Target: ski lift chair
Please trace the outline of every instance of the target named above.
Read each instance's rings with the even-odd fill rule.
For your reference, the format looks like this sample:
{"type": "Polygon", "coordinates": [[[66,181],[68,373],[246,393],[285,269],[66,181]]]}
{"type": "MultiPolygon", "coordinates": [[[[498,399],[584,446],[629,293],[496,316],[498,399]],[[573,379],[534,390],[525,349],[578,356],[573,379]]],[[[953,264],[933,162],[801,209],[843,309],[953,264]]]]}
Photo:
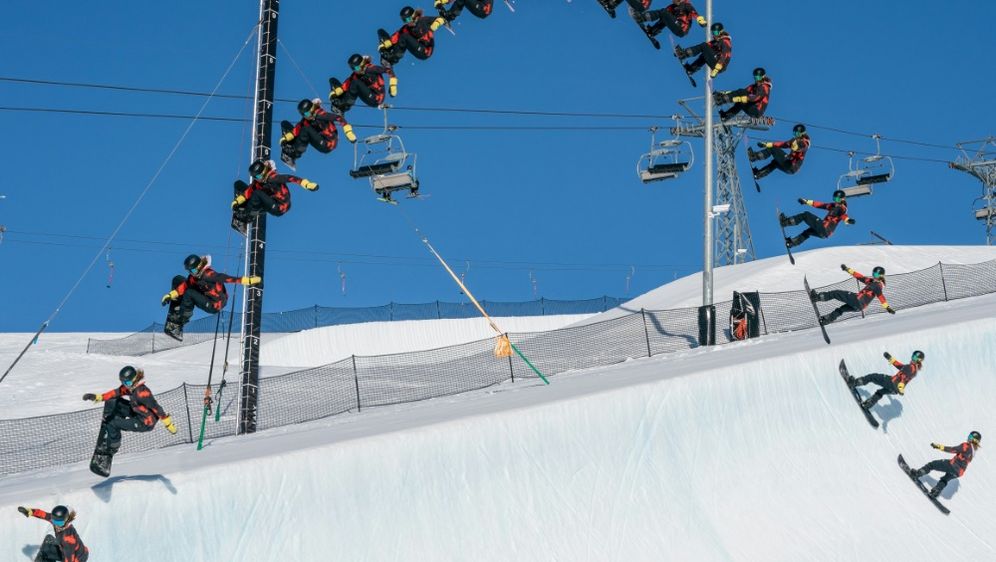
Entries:
{"type": "Polygon", "coordinates": [[[388,106],[384,106],[384,132],[363,139],[364,152],[360,154],[360,143],[354,144],[354,165],[348,174],[355,179],[367,178],[372,189],[380,196],[389,196],[391,192],[408,189],[413,196],[420,186],[416,176],[416,154],[406,152],[402,138],[395,133],[398,127],[388,124],[387,117],[388,106]]]}
{"type": "Polygon", "coordinates": [[[996,221],[996,208],[992,207],[985,207],[974,211],[974,215],[976,220],[983,221],[989,221],[991,216],[996,221]]]}
{"type": "Polygon", "coordinates": [[[856,197],[866,195],[872,195],[872,185],[890,182],[894,174],[894,164],[892,158],[881,154],[880,149],[880,136],[876,134],[872,136],[876,142],[876,153],[855,161],[855,152],[849,152],[849,170],[838,178],[837,189],[843,190],[848,197],[856,197]]]}
{"type": "Polygon", "coordinates": [[[694,154],[690,143],[677,137],[661,141],[656,141],[656,132],[660,129],[654,126],[651,130],[652,137],[650,151],[640,157],[637,164],[637,173],[640,180],[644,184],[676,178],[692,166],[694,158],[694,154]]]}

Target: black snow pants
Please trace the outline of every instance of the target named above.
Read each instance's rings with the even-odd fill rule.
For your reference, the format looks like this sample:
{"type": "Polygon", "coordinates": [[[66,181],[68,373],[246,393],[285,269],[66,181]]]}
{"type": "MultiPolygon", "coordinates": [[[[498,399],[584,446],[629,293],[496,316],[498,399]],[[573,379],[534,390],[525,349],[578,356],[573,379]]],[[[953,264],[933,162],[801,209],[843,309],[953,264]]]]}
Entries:
{"type": "MultiPolygon", "coordinates": [[[[286,210],[281,210],[281,203],[263,191],[257,188],[243,206],[236,207],[237,216],[245,222],[248,222],[255,216],[265,212],[275,216],[281,216],[287,212],[290,208],[289,201],[286,210]]],[[[248,187],[246,183],[241,180],[235,180],[234,189],[236,196],[243,194],[248,187]]]]}
{"type": "Polygon", "coordinates": [[[825,239],[829,237],[831,233],[827,231],[822,220],[814,214],[808,211],[803,212],[786,218],[786,226],[793,226],[803,222],[809,227],[791,239],[792,246],[798,246],[812,236],[825,239]]]}
{"type": "MultiPolygon", "coordinates": [[[[742,112],[753,118],[759,118],[763,116],[764,112],[758,109],[755,103],[750,102],[746,103],[737,102],[727,109],[720,111],[720,116],[722,120],[727,120],[742,112]]],[[[748,96],[749,92],[745,89],[732,90],[728,95],[734,97],[748,96]]]]}
{"type": "Polygon", "coordinates": [[[103,413],[104,425],[106,433],[105,438],[106,447],[112,455],[121,447],[121,431],[138,432],[147,432],[155,428],[144,424],[141,417],[135,415],[128,400],[121,398],[115,398],[105,402],[103,413]]]}
{"type": "Polygon", "coordinates": [[[859,312],[863,309],[858,299],[856,294],[840,289],[817,294],[815,300],[818,301],[825,301],[836,300],[845,303],[840,306],[823,317],[827,324],[834,321],[846,312],[859,312]]]}
{"type": "MultiPolygon", "coordinates": [[[[636,12],[643,12],[648,9],[651,3],[651,0],[625,0],[636,12]]],[[[622,4],[623,0],[608,0],[604,3],[611,8],[615,8],[622,4]]]]}
{"type": "Polygon", "coordinates": [[[957,468],[951,464],[950,460],[943,459],[939,459],[930,462],[920,468],[917,472],[918,477],[925,475],[932,471],[939,471],[945,473],[931,491],[938,495],[946,486],[950,480],[958,478],[957,468]]]}
{"type": "Polygon", "coordinates": [[[719,61],[717,54],[713,50],[708,42],[703,42],[688,49],[693,55],[698,54],[699,56],[692,62],[685,65],[686,71],[691,74],[693,74],[706,65],[713,69],[719,61]]]}
{"type": "Polygon", "coordinates": [[[35,560],[39,560],[43,562],[63,562],[63,555],[57,539],[52,535],[47,535],[44,540],[36,556],[35,560]]]}
{"type": "MultiPolygon", "coordinates": [[[[192,287],[187,287],[180,299],[172,304],[168,315],[170,320],[176,322],[182,327],[191,319],[195,307],[211,314],[215,314],[222,310],[227,302],[227,294],[223,294],[220,298],[211,298],[192,287]]],[[[178,275],[174,277],[172,285],[174,290],[185,281],[186,277],[178,275]]]]}
{"type": "Polygon", "coordinates": [[[773,159],[767,165],[757,171],[755,175],[756,180],[762,178],[769,174],[776,169],[788,174],[793,174],[797,172],[799,167],[788,158],[788,154],[781,148],[767,148],[755,153],[757,159],[762,159],[769,156],[773,159]]]}
{"type": "Polygon", "coordinates": [[[683,37],[687,35],[688,30],[683,29],[680,22],[666,9],[660,9],[656,10],[648,10],[645,17],[649,20],[658,20],[654,24],[649,27],[648,31],[655,36],[661,32],[665,27],[678,37],[683,37]]]}
{"type": "Polygon", "coordinates": [[[870,383],[875,384],[881,387],[866,401],[866,408],[872,407],[884,396],[898,394],[898,389],[890,376],[880,373],[872,373],[855,380],[855,387],[865,385],[870,383]]]}
{"type": "Polygon", "coordinates": [[[403,47],[415,57],[420,60],[427,60],[432,54],[434,46],[434,41],[432,40],[425,42],[420,41],[410,34],[401,34],[398,45],[403,47]]]}
{"type": "MultiPolygon", "coordinates": [[[[282,151],[288,154],[295,159],[300,158],[305,152],[309,145],[322,153],[329,153],[337,146],[337,139],[331,139],[323,135],[317,130],[305,122],[301,127],[300,133],[291,141],[282,146],[282,151]]],[[[281,128],[283,133],[292,132],[295,126],[286,120],[281,122],[281,128]]]]}
{"type": "MultiPolygon", "coordinates": [[[[344,113],[353,107],[357,98],[361,100],[367,105],[374,108],[379,107],[383,99],[383,92],[379,93],[361,79],[354,77],[349,81],[349,89],[339,96],[330,98],[331,103],[344,113]]],[[[330,88],[334,90],[342,86],[341,82],[335,78],[329,78],[330,88]]]]}
{"type": "Polygon", "coordinates": [[[490,15],[493,7],[493,0],[455,0],[447,10],[445,16],[448,20],[452,20],[460,14],[465,7],[477,17],[483,19],[490,15]]]}

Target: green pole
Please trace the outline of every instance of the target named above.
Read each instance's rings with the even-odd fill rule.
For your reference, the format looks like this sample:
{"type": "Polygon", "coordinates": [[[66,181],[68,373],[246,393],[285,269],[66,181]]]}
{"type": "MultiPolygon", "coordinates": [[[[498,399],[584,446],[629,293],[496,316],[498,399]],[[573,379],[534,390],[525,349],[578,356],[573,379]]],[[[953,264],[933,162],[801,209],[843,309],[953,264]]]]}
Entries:
{"type": "Polygon", "coordinates": [[[205,434],[206,424],[206,420],[209,413],[210,407],[205,404],[203,411],[201,427],[197,446],[197,450],[201,450],[203,447],[203,442],[205,434]]]}
{"type": "Polygon", "coordinates": [[[548,380],[529,360],[515,345],[510,343],[511,347],[526,364],[541,378],[544,383],[548,385],[550,384],[548,380]]]}

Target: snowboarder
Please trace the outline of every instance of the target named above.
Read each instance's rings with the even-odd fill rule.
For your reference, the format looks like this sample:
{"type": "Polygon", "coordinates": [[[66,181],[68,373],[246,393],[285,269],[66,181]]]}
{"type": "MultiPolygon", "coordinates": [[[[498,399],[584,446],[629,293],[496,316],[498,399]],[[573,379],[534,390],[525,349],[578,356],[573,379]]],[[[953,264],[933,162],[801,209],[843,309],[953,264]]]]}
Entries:
{"type": "MultiPolygon", "coordinates": [[[[613,19],[616,17],[616,9],[624,0],[598,0],[599,3],[613,19]]],[[[625,0],[633,10],[636,13],[641,13],[650,8],[652,0],[625,0]]]]}
{"type": "Polygon", "coordinates": [[[249,173],[252,179],[252,183],[248,185],[240,179],[234,183],[235,197],[231,205],[234,211],[234,216],[242,222],[248,222],[257,215],[265,212],[277,216],[281,216],[288,212],[291,206],[290,189],[285,185],[289,182],[298,184],[306,190],[315,191],[319,189],[319,185],[309,180],[292,175],[278,174],[272,161],[266,160],[256,160],[249,166],[249,173]]]}
{"type": "Polygon", "coordinates": [[[477,17],[483,19],[487,17],[491,14],[493,5],[493,0],[435,0],[434,4],[440,15],[449,22],[451,22],[456,19],[465,7],[477,17]],[[451,7],[445,8],[447,3],[452,3],[451,7]]]}
{"type": "Polygon", "coordinates": [[[399,13],[403,24],[392,36],[382,29],[378,29],[379,47],[382,64],[391,65],[397,64],[402,58],[406,50],[420,60],[426,60],[431,57],[434,50],[434,32],[448,21],[441,16],[433,17],[424,15],[422,9],[416,9],[410,6],[404,6],[399,13]]]}
{"type": "Polygon", "coordinates": [[[804,124],[796,124],[793,128],[793,138],[787,141],[773,142],[760,142],[756,144],[764,149],[756,152],[748,146],[748,155],[751,162],[771,157],[772,161],[761,169],[751,168],[755,180],[761,179],[771,173],[776,168],[788,174],[795,174],[801,168],[811,141],[804,124]],[[789,154],[785,154],[784,148],[790,148],[789,154]]]}
{"type": "Polygon", "coordinates": [[[807,211],[791,216],[780,214],[779,219],[782,227],[798,225],[803,222],[809,227],[794,237],[785,237],[785,246],[790,249],[800,245],[811,236],[823,239],[830,238],[840,222],[852,225],[856,222],[847,215],[847,205],[845,192],[837,189],[833,194],[833,203],[826,203],[801,198],[797,199],[800,204],[826,210],[827,214],[822,220],[812,213],[807,211]]]}
{"type": "Polygon", "coordinates": [[[763,116],[768,105],[772,84],[763,67],[756,67],[753,72],[754,83],[744,88],[731,91],[717,91],[713,93],[714,100],[717,105],[731,103],[735,104],[728,109],[719,111],[720,119],[725,121],[742,112],[751,117],[758,118],[763,116]]]}
{"type": "Polygon", "coordinates": [[[710,30],[713,39],[708,42],[704,42],[689,48],[675,47],[675,54],[680,61],[695,55],[699,55],[692,63],[683,63],[686,73],[691,77],[706,64],[710,69],[709,77],[714,78],[728,67],[732,54],[732,38],[725,30],[723,24],[718,22],[711,25],[710,30]]]}
{"type": "Polygon", "coordinates": [[[397,94],[398,81],[390,66],[378,66],[371,63],[371,57],[353,53],[349,58],[347,63],[353,72],[343,83],[333,77],[329,78],[330,90],[329,99],[332,105],[344,113],[353,107],[357,98],[361,99],[365,104],[371,107],[378,107],[383,103],[385,95],[385,81],[383,75],[387,74],[389,78],[388,82],[390,96],[394,98],[397,94]]]}
{"type": "Polygon", "coordinates": [[[918,480],[932,471],[939,471],[945,473],[929,493],[930,498],[936,498],[946,486],[949,481],[962,476],[973,458],[975,450],[980,447],[981,435],[978,431],[971,431],[968,435],[966,442],[954,447],[948,447],[935,443],[931,443],[932,447],[947,453],[951,453],[955,455],[951,460],[939,459],[928,463],[918,469],[911,471],[911,475],[918,480]]]}
{"type": "Polygon", "coordinates": [[[890,307],[884,295],[885,282],[885,269],[880,266],[873,267],[873,277],[868,277],[850,268],[845,264],[841,264],[840,268],[866,285],[857,293],[853,293],[843,290],[835,290],[821,293],[811,289],[810,297],[814,302],[836,300],[844,303],[838,308],[819,318],[820,325],[825,325],[833,322],[843,314],[850,311],[859,312],[865,309],[874,298],[878,298],[883,308],[890,314],[895,314],[895,310],[890,307]]]}
{"type": "Polygon", "coordinates": [[[883,396],[896,394],[904,395],[906,386],[912,381],[923,367],[924,352],[918,350],[913,352],[910,363],[904,364],[897,360],[888,351],[883,354],[886,360],[899,370],[891,377],[881,373],[873,373],[858,378],[850,377],[847,382],[849,387],[854,388],[866,385],[870,383],[880,387],[877,391],[862,403],[862,407],[867,410],[874,406],[883,396]]]}
{"type": "Polygon", "coordinates": [[[50,513],[38,508],[17,507],[18,512],[28,518],[34,517],[48,521],[53,525],[55,536],[47,535],[35,559],[45,562],[87,562],[89,554],[89,550],[83,543],[72,523],[77,513],[62,505],[56,505],[50,513]]]}
{"type": "Polygon", "coordinates": [[[281,122],[282,134],[280,144],[283,155],[290,159],[290,166],[305,153],[309,145],[322,153],[328,153],[336,148],[338,140],[338,131],[335,123],[341,124],[345,137],[352,143],[356,143],[357,138],[351,126],[334,106],[330,112],[326,112],[321,106],[321,99],[314,99],[302,99],[297,107],[302,119],[295,125],[285,120],[281,122]]]}
{"type": "Polygon", "coordinates": [[[640,23],[644,23],[657,20],[646,28],[650,36],[656,36],[667,27],[676,37],[685,37],[690,29],[693,21],[702,27],[706,27],[707,23],[706,19],[698,13],[689,0],[674,0],[671,4],[661,9],[641,11],[637,10],[634,17],[640,23]]]}
{"type": "Polygon", "coordinates": [[[102,430],[103,434],[98,439],[98,443],[103,443],[103,452],[113,456],[121,446],[121,431],[137,432],[141,433],[150,431],[154,428],[157,421],[161,421],[166,429],[172,434],[178,432],[172,419],[158,403],[150,390],[145,386],[143,370],[129,365],[122,368],[119,373],[120,386],[101,394],[87,393],[83,395],[83,401],[104,402],[102,430]],[[124,398],[130,396],[130,401],[124,398]]]}
{"type": "Polygon", "coordinates": [[[188,274],[186,278],[181,275],[173,277],[172,289],[161,298],[162,306],[170,305],[167,317],[166,333],[178,339],[182,339],[183,327],[192,317],[195,306],[210,314],[217,314],[226,306],[228,296],[224,283],[248,285],[258,285],[261,281],[261,277],[233,277],[223,273],[216,272],[211,266],[211,257],[192,254],[185,258],[184,267],[188,274]]]}

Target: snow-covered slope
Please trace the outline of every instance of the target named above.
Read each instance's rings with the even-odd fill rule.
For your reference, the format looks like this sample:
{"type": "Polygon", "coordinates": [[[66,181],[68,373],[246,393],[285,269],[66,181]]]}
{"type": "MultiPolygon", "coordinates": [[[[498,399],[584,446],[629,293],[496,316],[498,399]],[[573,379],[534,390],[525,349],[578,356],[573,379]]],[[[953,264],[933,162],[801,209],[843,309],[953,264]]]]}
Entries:
{"type": "MultiPolygon", "coordinates": [[[[777,256],[734,266],[714,268],[714,300],[718,302],[731,300],[733,291],[778,292],[800,290],[804,273],[813,287],[832,284],[846,278],[839,265],[845,263],[859,271],[869,273],[878,264],[886,268],[888,274],[897,274],[928,268],[940,262],[951,264],[974,264],[996,259],[996,246],[896,246],[876,245],[855,247],[851,246],[823,248],[795,253],[796,265],[791,265],[786,256],[777,256]]],[[[699,306],[702,301],[702,274],[696,273],[667,284],[635,298],[618,307],[578,322],[586,324],[626,315],[641,309],[661,310],[699,306]]]]}
{"type": "Polygon", "coordinates": [[[0,559],[18,560],[41,540],[47,524],[21,518],[12,509],[19,504],[48,507],[63,501],[80,510],[78,528],[96,560],[115,560],[133,553],[153,553],[160,561],[313,559],[317,560],[546,561],[670,560],[737,561],[995,560],[991,526],[996,518],[996,464],[984,446],[965,475],[943,493],[953,515],[942,516],[895,466],[898,451],[915,464],[946,456],[930,448],[931,440],[956,445],[974,428],[992,441],[996,353],[996,295],[927,306],[893,317],[882,315],[831,327],[835,345],[827,347],[813,330],[637,361],[554,378],[550,386],[522,382],[491,391],[336,417],[324,422],[214,442],[203,451],[175,448],[116,459],[114,477],[101,481],[80,465],[0,480],[0,559]],[[836,364],[843,356],[856,373],[887,371],[883,350],[905,359],[915,347],[926,351],[926,367],[900,400],[884,399],[874,412],[886,421],[878,432],[867,425],[837,374],[836,364]]]}

